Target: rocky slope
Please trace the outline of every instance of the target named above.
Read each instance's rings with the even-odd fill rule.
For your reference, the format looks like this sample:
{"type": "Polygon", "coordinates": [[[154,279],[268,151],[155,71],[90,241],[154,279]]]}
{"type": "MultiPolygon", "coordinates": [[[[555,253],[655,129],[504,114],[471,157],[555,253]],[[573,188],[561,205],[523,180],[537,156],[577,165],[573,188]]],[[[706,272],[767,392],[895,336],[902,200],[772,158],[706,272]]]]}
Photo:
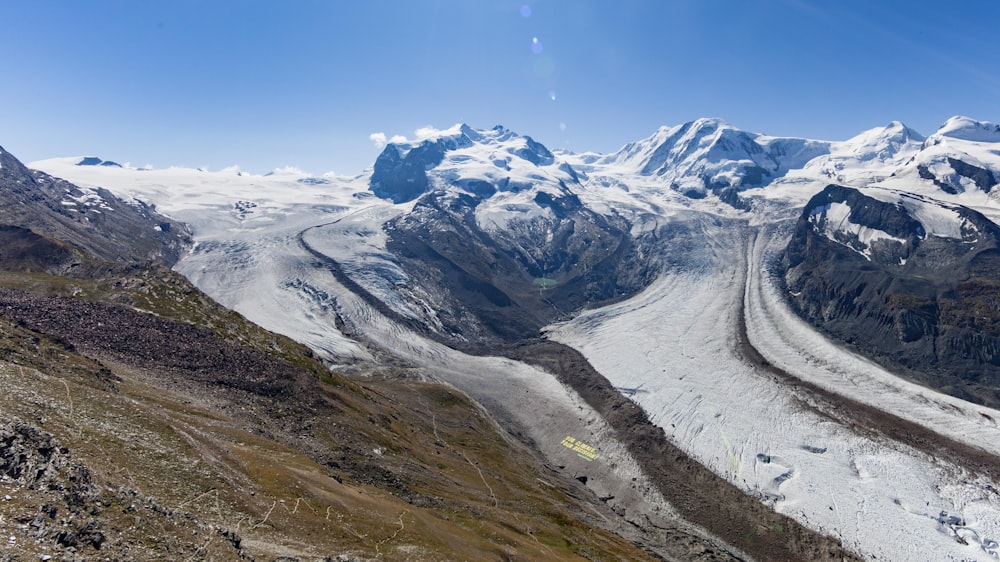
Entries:
{"type": "Polygon", "coordinates": [[[39,171],[28,169],[12,155],[0,147],[0,224],[30,229],[34,232],[71,245],[106,261],[138,261],[157,260],[170,265],[176,262],[190,244],[190,234],[186,226],[159,214],[152,207],[137,201],[126,202],[104,189],[82,188],[39,171]]]}
{"type": "Polygon", "coordinates": [[[995,407],[1000,406],[1000,307],[997,279],[1000,268],[1000,228],[981,214],[968,208],[908,194],[874,188],[863,190],[831,185],[811,199],[804,209],[783,257],[784,280],[792,302],[799,313],[828,333],[898,369],[909,378],[957,396],[995,407]]]}

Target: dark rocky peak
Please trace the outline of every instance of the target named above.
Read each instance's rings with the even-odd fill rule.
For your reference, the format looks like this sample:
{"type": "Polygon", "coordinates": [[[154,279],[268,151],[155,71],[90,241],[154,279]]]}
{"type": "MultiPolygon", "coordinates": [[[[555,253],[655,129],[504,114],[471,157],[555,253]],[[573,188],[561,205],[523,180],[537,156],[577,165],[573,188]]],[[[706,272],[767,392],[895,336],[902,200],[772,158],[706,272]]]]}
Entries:
{"type": "Polygon", "coordinates": [[[122,166],[116,162],[112,161],[105,161],[97,157],[84,157],[75,165],[80,166],[97,166],[116,167],[121,168],[122,166]]]}
{"type": "Polygon", "coordinates": [[[406,150],[395,144],[388,145],[375,161],[369,189],[377,196],[398,203],[408,202],[417,198],[428,190],[429,182],[426,171],[442,162],[444,155],[444,148],[438,143],[427,141],[415,147],[406,150]]]}
{"type": "Polygon", "coordinates": [[[34,183],[30,170],[21,163],[17,158],[0,146],[0,178],[7,181],[22,182],[26,181],[34,183]]]}
{"type": "Polygon", "coordinates": [[[896,238],[904,239],[923,238],[926,234],[925,229],[919,221],[915,219],[900,205],[879,200],[869,196],[854,188],[831,184],[812,198],[804,208],[802,217],[814,225],[814,228],[821,228],[823,220],[828,220],[824,216],[834,204],[846,205],[850,210],[847,219],[850,224],[882,231],[896,238]]]}
{"type": "Polygon", "coordinates": [[[458,148],[470,146],[481,139],[480,134],[466,125],[461,125],[456,135],[443,135],[418,141],[388,144],[376,160],[370,182],[370,189],[376,196],[398,203],[413,201],[429,189],[430,183],[426,172],[442,162],[447,152],[458,148]]]}

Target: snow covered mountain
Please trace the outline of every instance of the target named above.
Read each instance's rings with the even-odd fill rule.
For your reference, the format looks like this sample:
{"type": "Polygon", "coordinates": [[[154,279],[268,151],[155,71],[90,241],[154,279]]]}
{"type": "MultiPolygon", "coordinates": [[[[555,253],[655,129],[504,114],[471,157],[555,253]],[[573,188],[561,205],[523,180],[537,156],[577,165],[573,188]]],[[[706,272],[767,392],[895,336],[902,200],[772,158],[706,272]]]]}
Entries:
{"type": "MultiPolygon", "coordinates": [[[[927,138],[896,121],[841,142],[781,138],[742,131],[714,118],[661,129],[611,154],[569,154],[500,127],[481,131],[463,124],[416,140],[388,144],[370,172],[354,178],[273,175],[78,165],[80,158],[33,163],[48,173],[151,204],[192,227],[196,246],[176,267],[208,293],[251,319],[307,344],[329,363],[348,369],[376,363],[382,370],[444,380],[467,392],[553,464],[586,476],[586,486],[626,514],[637,504],[621,499],[633,476],[657,493],[675,493],[659,476],[679,471],[673,453],[649,454],[657,434],[749,496],[869,559],[995,560],[1000,553],[1000,457],[998,290],[1000,138],[996,125],[955,117],[927,138]],[[564,436],[596,443],[607,463],[565,458],[564,436]],[[548,371],[525,362],[522,344],[545,337],[548,371]],[[628,395],[637,410],[609,400],[628,395]]],[[[714,533],[725,534],[728,523],[696,510],[683,513],[714,533]]],[[[740,548],[808,543],[766,532],[740,548]]],[[[789,559],[820,556],[789,550],[789,559]]],[[[680,507],[704,503],[678,498],[680,507]]]]}
{"type": "Polygon", "coordinates": [[[413,143],[390,143],[376,161],[369,185],[373,194],[396,203],[413,203],[409,211],[385,222],[385,248],[407,284],[397,294],[415,318],[455,344],[481,345],[495,340],[516,341],[566,312],[642,288],[648,277],[649,266],[641,262],[625,221],[590,210],[577,195],[582,189],[577,172],[539,143],[501,127],[482,132],[462,124],[433,138],[413,143]]]}
{"type": "Polygon", "coordinates": [[[673,127],[661,127],[651,137],[626,145],[617,152],[593,161],[595,167],[648,178],[658,184],[696,198],[728,189],[742,190],[766,185],[783,176],[791,170],[803,167],[807,162],[830,151],[831,143],[804,139],[772,137],[740,130],[719,119],[701,119],[673,127]]]}
{"type": "Polygon", "coordinates": [[[791,171],[790,177],[823,177],[829,181],[843,185],[862,186],[888,178],[920,149],[925,138],[897,120],[884,127],[873,128],[845,141],[831,143],[829,153],[809,161],[799,170],[791,171]]]}
{"type": "Polygon", "coordinates": [[[984,200],[974,194],[989,194],[1000,182],[1000,153],[996,148],[1000,141],[1000,125],[975,121],[966,117],[953,117],[925,140],[917,153],[884,182],[886,186],[911,190],[922,189],[925,193],[956,195],[968,193],[973,196],[969,201],[984,200]]]}

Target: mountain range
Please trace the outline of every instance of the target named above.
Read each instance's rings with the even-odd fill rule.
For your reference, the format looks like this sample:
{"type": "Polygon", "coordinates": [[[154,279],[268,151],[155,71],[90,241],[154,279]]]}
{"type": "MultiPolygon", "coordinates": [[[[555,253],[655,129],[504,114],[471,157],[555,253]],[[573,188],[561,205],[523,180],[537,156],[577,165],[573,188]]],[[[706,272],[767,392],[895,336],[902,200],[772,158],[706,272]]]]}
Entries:
{"type": "MultiPolygon", "coordinates": [[[[603,515],[602,532],[633,542],[655,557],[690,559],[696,550],[708,556],[771,559],[996,559],[1000,534],[1000,307],[997,258],[1000,239],[1000,125],[955,116],[926,138],[897,121],[839,142],[777,137],[740,130],[716,118],[665,127],[610,154],[560,152],[501,126],[483,130],[462,124],[413,141],[388,143],[369,172],[350,178],[287,172],[258,177],[233,170],[134,169],[93,157],[56,158],[24,165],[3,153],[0,217],[8,243],[0,257],[13,286],[3,320],[71,347],[124,381],[157,367],[173,373],[164,389],[222,388],[213,400],[252,396],[268,438],[330,468],[345,482],[374,486],[413,507],[441,514],[470,499],[427,492],[421,475],[446,470],[423,458],[408,466],[395,431],[425,432],[400,415],[443,387],[488,420],[467,449],[448,445],[455,458],[467,458],[498,431],[527,455],[521,462],[566,483],[555,486],[603,515]],[[161,278],[214,312],[184,308],[194,324],[224,313],[213,301],[288,339],[278,360],[305,367],[275,380],[253,368],[233,379],[226,365],[264,362],[221,350],[211,360],[170,348],[141,362],[146,340],[106,338],[45,309],[39,291],[87,301],[100,291],[79,289],[80,279],[103,288],[102,299],[163,315],[163,298],[138,297],[161,278]],[[334,420],[346,410],[350,428],[364,417],[386,431],[384,452],[343,460],[313,420],[334,420]],[[331,403],[384,393],[364,411],[331,403]],[[377,389],[417,384],[416,399],[377,389]],[[125,292],[111,280],[126,270],[125,292]],[[372,484],[368,473],[392,475],[372,484]]],[[[431,559],[439,546],[397,538],[408,525],[401,514],[393,540],[351,542],[356,555],[431,559]]],[[[519,519],[525,512],[503,507],[489,482],[523,482],[495,465],[470,462],[493,498],[492,517],[519,519]]],[[[593,559],[622,556],[615,538],[571,553],[593,559]]],[[[553,528],[551,536],[521,535],[548,550],[577,530],[553,528]]],[[[140,325],[143,334],[176,333],[129,316],[114,331],[140,325]]],[[[247,347],[247,336],[214,328],[213,334],[177,338],[219,338],[247,347]]],[[[258,557],[292,547],[276,528],[258,557]]],[[[529,542],[517,542],[510,552],[525,553],[529,542]]],[[[460,524],[461,533],[490,537],[460,524]]]]}

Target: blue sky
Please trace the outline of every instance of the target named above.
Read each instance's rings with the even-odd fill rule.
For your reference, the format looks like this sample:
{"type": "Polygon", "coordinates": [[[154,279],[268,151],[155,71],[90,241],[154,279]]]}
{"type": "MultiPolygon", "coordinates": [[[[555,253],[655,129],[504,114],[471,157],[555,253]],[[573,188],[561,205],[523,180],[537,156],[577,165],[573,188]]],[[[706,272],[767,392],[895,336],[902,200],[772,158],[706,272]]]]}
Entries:
{"type": "Polygon", "coordinates": [[[651,134],[659,125],[674,125],[700,117],[722,117],[739,128],[775,135],[841,140],[896,119],[928,135],[950,116],[960,114],[987,121],[1000,122],[1000,3],[994,0],[910,1],[706,0],[593,1],[587,0],[368,0],[342,1],[164,0],[6,1],[0,47],[4,62],[0,106],[4,118],[0,144],[25,161],[66,155],[94,155],[135,165],[224,167],[235,164],[255,173],[290,164],[314,173],[354,174],[371,165],[379,151],[372,134],[410,136],[423,126],[445,128],[462,121],[480,129],[502,124],[554,148],[608,152],[651,134]]]}

